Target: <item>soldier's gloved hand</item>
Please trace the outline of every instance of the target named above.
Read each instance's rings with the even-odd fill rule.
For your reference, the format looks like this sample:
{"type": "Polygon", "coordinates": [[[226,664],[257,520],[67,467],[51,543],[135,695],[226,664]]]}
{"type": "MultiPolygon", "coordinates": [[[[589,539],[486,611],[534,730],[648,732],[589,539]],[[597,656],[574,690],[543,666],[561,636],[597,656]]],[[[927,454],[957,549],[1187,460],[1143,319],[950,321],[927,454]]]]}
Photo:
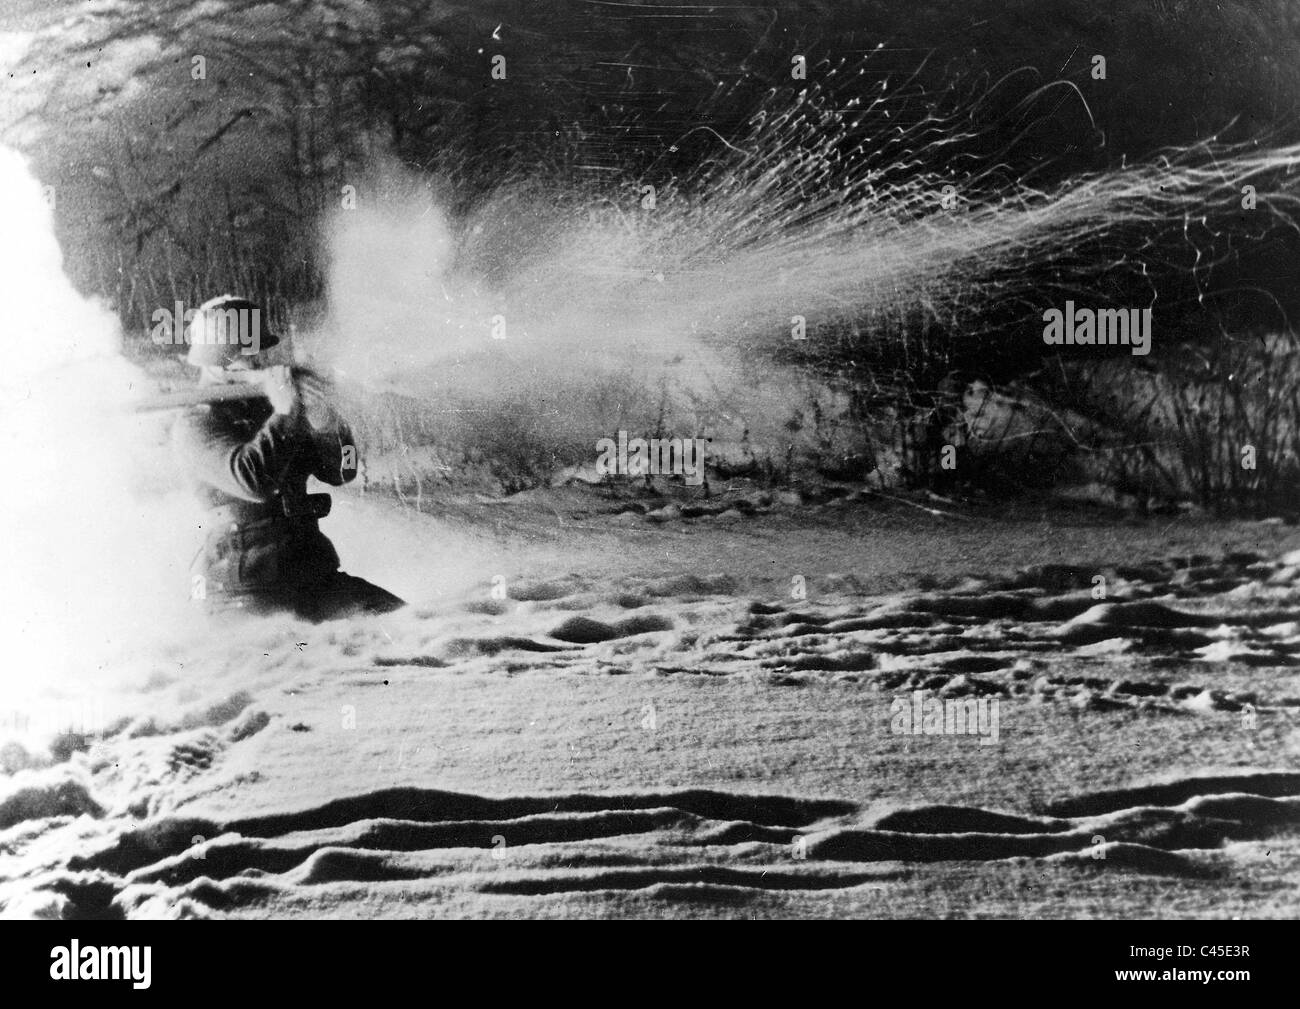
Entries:
{"type": "Polygon", "coordinates": [[[278,365],[263,370],[261,377],[261,385],[272,406],[274,414],[291,415],[300,409],[301,403],[298,389],[288,366],[278,365]]]}

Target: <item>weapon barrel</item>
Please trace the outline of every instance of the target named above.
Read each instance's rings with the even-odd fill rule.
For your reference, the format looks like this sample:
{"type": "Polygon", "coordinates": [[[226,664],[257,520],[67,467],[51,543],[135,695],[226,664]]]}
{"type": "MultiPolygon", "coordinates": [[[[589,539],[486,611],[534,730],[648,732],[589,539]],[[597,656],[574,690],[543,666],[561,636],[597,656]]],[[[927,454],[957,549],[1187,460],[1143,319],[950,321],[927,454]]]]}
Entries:
{"type": "Polygon", "coordinates": [[[246,382],[228,385],[201,386],[153,396],[132,405],[136,412],[144,412],[186,408],[198,405],[217,402],[265,397],[265,391],[260,387],[246,382]]]}
{"type": "MultiPolygon", "coordinates": [[[[198,386],[153,396],[133,404],[135,412],[145,412],[184,408],[204,404],[245,399],[265,398],[266,394],[258,380],[260,372],[254,371],[239,372],[241,380],[230,384],[198,386]]],[[[306,366],[292,365],[289,372],[295,381],[304,378],[320,379],[318,372],[306,366]]]]}

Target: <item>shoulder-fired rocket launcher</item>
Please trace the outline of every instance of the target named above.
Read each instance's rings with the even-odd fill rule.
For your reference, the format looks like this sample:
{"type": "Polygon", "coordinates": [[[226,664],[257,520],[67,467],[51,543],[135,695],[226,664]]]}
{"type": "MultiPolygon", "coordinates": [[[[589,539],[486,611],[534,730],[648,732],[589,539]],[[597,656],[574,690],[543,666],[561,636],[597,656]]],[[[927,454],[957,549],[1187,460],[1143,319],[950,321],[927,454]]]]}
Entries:
{"type": "MultiPolygon", "coordinates": [[[[246,370],[228,373],[232,381],[226,384],[201,385],[166,393],[157,394],[132,404],[136,412],[162,411],[235,400],[266,398],[264,385],[266,370],[246,370]]],[[[290,377],[294,380],[306,377],[319,378],[316,372],[301,366],[292,366],[290,370],[290,377]]]]}

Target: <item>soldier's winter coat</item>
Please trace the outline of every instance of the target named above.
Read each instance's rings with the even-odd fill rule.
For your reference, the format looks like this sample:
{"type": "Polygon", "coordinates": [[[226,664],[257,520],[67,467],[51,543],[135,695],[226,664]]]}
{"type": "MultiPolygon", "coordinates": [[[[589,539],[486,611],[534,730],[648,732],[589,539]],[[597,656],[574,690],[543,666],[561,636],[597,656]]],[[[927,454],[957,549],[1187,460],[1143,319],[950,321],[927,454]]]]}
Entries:
{"type": "Polygon", "coordinates": [[[401,605],[400,600],[381,589],[338,571],[339,558],[332,544],[319,530],[318,518],[328,510],[328,497],[306,493],[310,476],[336,487],[356,477],[356,456],[350,429],[339,421],[317,430],[301,409],[292,414],[274,414],[268,402],[256,399],[215,403],[192,408],[179,419],[172,439],[181,464],[205,510],[203,546],[192,567],[199,596],[209,609],[290,610],[312,620],[360,610],[386,610],[401,605]]]}

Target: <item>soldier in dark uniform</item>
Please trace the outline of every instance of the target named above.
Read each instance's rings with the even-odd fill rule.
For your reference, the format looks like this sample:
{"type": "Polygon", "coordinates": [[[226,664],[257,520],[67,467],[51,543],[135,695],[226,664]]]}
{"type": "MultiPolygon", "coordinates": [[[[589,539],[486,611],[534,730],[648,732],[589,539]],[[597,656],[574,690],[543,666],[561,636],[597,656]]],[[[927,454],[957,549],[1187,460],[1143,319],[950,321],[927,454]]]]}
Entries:
{"type": "Polygon", "coordinates": [[[229,327],[238,312],[251,314],[258,306],[226,295],[201,306],[190,327],[188,362],[200,368],[201,387],[241,381],[240,372],[254,371],[265,397],[233,399],[192,407],[177,421],[173,442],[183,468],[205,509],[203,546],[192,566],[192,597],[208,612],[290,612],[313,622],[360,613],[384,613],[405,605],[402,599],[362,579],[340,572],[337,552],[317,524],[329,510],[329,494],[307,494],[309,476],[336,487],[356,478],[357,452],[348,426],[329,403],[325,383],[308,372],[282,366],[266,367],[263,353],[279,341],[260,324],[260,310],[253,316],[254,344],[238,339],[229,327]]]}

